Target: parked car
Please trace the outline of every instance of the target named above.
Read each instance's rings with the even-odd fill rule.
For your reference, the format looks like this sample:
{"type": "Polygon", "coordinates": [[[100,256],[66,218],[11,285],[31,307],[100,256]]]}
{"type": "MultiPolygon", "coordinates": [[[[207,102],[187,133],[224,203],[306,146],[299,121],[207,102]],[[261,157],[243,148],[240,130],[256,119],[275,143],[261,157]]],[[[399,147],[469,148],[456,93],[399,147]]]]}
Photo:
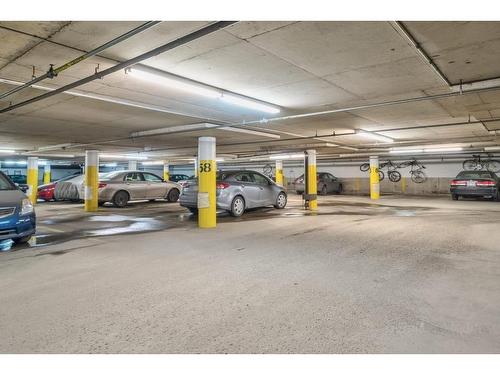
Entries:
{"type": "Polygon", "coordinates": [[[80,174],[74,174],[62,178],[56,181],[46,184],[40,185],[38,188],[37,198],[46,201],[50,201],[55,200],[54,192],[55,190],[56,185],[61,182],[69,180],[75,177],[80,176],[80,174]]]}
{"type": "Polygon", "coordinates": [[[457,200],[461,197],[479,197],[490,198],[494,200],[500,200],[500,179],[494,172],[486,171],[461,171],[450,183],[450,192],[453,200],[457,200]]]}
{"type": "MultiPolygon", "coordinates": [[[[325,195],[331,193],[340,194],[343,190],[343,186],[341,180],[329,173],[323,172],[317,172],[317,190],[318,194],[325,195]]],[[[304,193],[304,175],[302,175],[294,181],[294,187],[298,195],[304,193]]]]}
{"type": "Polygon", "coordinates": [[[176,202],[179,198],[181,186],[175,182],[162,180],[162,178],[152,173],[139,171],[115,171],[100,177],[99,184],[99,203],[111,202],[117,207],[125,207],[129,201],[146,199],[153,201],[156,199],[165,199],[170,202],[176,202]]]}
{"type": "Polygon", "coordinates": [[[176,182],[187,180],[191,179],[190,178],[190,177],[184,174],[172,174],[170,175],[169,176],[169,181],[176,182]]]}
{"type": "Polygon", "coordinates": [[[8,175],[8,176],[14,183],[19,184],[27,184],[27,177],[28,176],[19,174],[15,174],[13,175],[8,175]]]}
{"type": "MultiPolygon", "coordinates": [[[[55,186],[53,194],[55,201],[66,201],[79,202],[84,199],[84,186],[83,188],[84,180],[84,175],[79,175],[58,183],[55,186]]],[[[104,175],[104,172],[99,174],[100,177],[104,175]]]]}
{"type": "MultiPolygon", "coordinates": [[[[217,208],[223,210],[227,211],[234,217],[240,216],[244,213],[246,209],[269,206],[273,205],[276,209],[284,209],[287,203],[287,195],[283,187],[278,185],[269,178],[258,172],[247,170],[244,171],[236,170],[230,171],[221,171],[217,172],[216,183],[216,190],[217,208]]],[[[190,179],[184,183],[183,189],[180,198],[180,205],[187,208],[195,214],[198,210],[197,206],[198,184],[197,179],[190,179]]]]}
{"type": "Polygon", "coordinates": [[[36,218],[34,208],[31,202],[26,196],[6,174],[0,171],[0,241],[7,240],[12,240],[17,243],[27,242],[35,232],[36,228],[36,218]]]}

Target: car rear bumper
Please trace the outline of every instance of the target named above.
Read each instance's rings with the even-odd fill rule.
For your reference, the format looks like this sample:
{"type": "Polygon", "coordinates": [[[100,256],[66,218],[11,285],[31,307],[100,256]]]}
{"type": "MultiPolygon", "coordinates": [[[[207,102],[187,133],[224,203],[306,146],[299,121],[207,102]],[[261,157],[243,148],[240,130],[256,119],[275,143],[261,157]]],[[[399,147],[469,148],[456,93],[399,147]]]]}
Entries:
{"type": "Polygon", "coordinates": [[[496,195],[498,190],[496,187],[486,188],[478,188],[456,187],[451,187],[450,189],[450,193],[462,196],[477,196],[492,197],[496,195]]]}
{"type": "Polygon", "coordinates": [[[34,213],[33,214],[20,216],[15,214],[14,216],[0,221],[0,241],[10,239],[14,240],[32,235],[36,232],[36,217],[34,213]]]}

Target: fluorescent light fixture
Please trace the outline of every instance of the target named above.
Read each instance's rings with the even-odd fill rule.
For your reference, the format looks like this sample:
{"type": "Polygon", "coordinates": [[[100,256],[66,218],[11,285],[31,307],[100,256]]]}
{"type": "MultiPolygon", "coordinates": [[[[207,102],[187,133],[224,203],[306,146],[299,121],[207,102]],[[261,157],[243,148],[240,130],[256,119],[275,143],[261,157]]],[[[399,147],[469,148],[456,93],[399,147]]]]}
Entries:
{"type": "Polygon", "coordinates": [[[102,165],[105,167],[117,167],[118,164],[115,162],[111,163],[106,163],[102,165]]]}
{"type": "Polygon", "coordinates": [[[188,80],[184,80],[180,78],[149,72],[135,68],[128,69],[128,74],[146,81],[165,86],[175,89],[211,98],[221,98],[222,92],[216,89],[207,87],[188,80]]]}
{"type": "Polygon", "coordinates": [[[143,80],[171,88],[206,97],[213,99],[218,99],[231,104],[267,113],[275,114],[281,112],[278,107],[263,103],[256,100],[239,96],[225,92],[223,90],[215,88],[180,77],[172,76],[166,74],[154,73],[134,68],[129,68],[126,73],[143,80]]]}
{"type": "Polygon", "coordinates": [[[110,159],[118,159],[137,160],[146,160],[149,158],[145,156],[136,155],[116,154],[112,154],[102,153],[104,154],[99,154],[100,159],[101,158],[110,159]]]}
{"type": "Polygon", "coordinates": [[[15,154],[16,152],[15,150],[5,149],[0,149],[0,153],[5,154],[15,154]]]}
{"type": "Polygon", "coordinates": [[[484,147],[484,150],[487,151],[500,151],[500,146],[492,146],[488,147],[484,147]]]}
{"type": "Polygon", "coordinates": [[[273,155],[269,156],[269,159],[272,160],[292,159],[295,159],[304,158],[304,154],[283,154],[281,155],[273,155]]]}
{"type": "Polygon", "coordinates": [[[264,132],[248,129],[233,127],[219,127],[218,130],[220,130],[236,132],[254,135],[272,138],[277,139],[281,138],[281,136],[277,134],[275,134],[264,132]]]}
{"type": "Polygon", "coordinates": [[[224,160],[225,159],[221,157],[217,157],[216,160],[218,162],[223,162],[224,160]]]}
{"type": "Polygon", "coordinates": [[[27,165],[27,161],[25,160],[5,160],[7,161],[3,161],[2,163],[9,164],[26,165],[27,165]]]}
{"type": "Polygon", "coordinates": [[[358,130],[356,130],[356,134],[382,142],[386,143],[390,143],[394,142],[394,139],[381,135],[377,133],[367,131],[360,129],[358,130]]]}
{"type": "Polygon", "coordinates": [[[145,165],[162,165],[165,163],[162,161],[144,161],[140,164],[145,165]]]}
{"type": "Polygon", "coordinates": [[[417,153],[421,153],[425,150],[421,149],[392,149],[388,152],[390,153],[397,154],[404,154],[409,153],[407,154],[417,153]]]}
{"type": "Polygon", "coordinates": [[[324,144],[324,146],[329,147],[339,147],[339,145],[334,143],[333,143],[328,142],[324,144]]]}
{"type": "Polygon", "coordinates": [[[222,101],[239,106],[248,108],[267,113],[276,114],[280,112],[280,109],[274,106],[257,102],[253,100],[241,97],[228,93],[224,93],[221,98],[222,101]]]}
{"type": "Polygon", "coordinates": [[[191,124],[175,126],[156,129],[141,131],[134,132],[129,135],[132,137],[140,137],[158,135],[173,133],[185,131],[189,131],[204,130],[202,129],[217,127],[217,125],[209,123],[197,123],[195,124],[191,124]]]}
{"type": "Polygon", "coordinates": [[[444,147],[440,148],[428,148],[424,149],[424,152],[431,153],[450,152],[458,152],[463,150],[463,148],[461,147],[444,147]]]}

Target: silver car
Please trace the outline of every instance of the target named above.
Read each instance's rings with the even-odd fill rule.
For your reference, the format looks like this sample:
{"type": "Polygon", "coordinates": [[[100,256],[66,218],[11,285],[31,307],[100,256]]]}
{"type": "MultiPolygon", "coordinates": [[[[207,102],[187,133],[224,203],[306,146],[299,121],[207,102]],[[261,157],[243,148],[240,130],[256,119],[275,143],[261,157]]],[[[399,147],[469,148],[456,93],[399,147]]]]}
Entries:
{"type": "MultiPolygon", "coordinates": [[[[325,195],[331,193],[340,194],[343,190],[343,186],[341,181],[336,177],[329,173],[323,172],[317,172],[317,190],[318,194],[325,195]]],[[[302,175],[296,179],[294,183],[294,187],[298,195],[304,193],[304,175],[302,175]]]]}
{"type": "MultiPolygon", "coordinates": [[[[278,185],[267,177],[255,171],[248,171],[234,170],[232,171],[220,171],[217,173],[216,196],[218,209],[227,211],[233,216],[240,216],[248,209],[273,205],[276,209],[284,209],[287,203],[287,195],[283,186],[278,185]]],[[[197,213],[197,204],[198,182],[195,178],[184,182],[182,192],[180,196],[180,205],[187,208],[193,213],[197,213]]]]}

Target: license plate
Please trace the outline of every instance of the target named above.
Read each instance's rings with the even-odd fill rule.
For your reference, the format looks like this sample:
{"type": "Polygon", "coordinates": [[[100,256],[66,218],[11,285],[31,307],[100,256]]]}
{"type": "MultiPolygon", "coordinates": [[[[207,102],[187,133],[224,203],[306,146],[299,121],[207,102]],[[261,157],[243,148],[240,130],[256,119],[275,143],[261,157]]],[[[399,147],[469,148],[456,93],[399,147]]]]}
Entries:
{"type": "Polygon", "coordinates": [[[476,182],[472,180],[471,180],[467,182],[467,185],[468,187],[472,187],[476,186],[476,182]]]}

